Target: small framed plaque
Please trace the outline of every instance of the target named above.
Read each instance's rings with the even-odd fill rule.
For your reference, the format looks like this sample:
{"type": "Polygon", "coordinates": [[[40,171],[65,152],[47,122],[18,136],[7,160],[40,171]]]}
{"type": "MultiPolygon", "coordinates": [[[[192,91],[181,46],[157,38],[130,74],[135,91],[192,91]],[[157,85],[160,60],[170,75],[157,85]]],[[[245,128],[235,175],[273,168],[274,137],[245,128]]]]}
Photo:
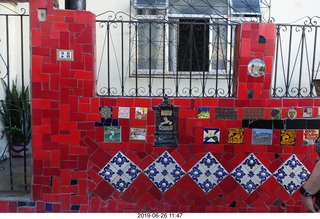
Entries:
{"type": "Polygon", "coordinates": [[[57,49],[57,60],[62,61],[73,61],[74,57],[74,51],[72,50],[57,49]]]}

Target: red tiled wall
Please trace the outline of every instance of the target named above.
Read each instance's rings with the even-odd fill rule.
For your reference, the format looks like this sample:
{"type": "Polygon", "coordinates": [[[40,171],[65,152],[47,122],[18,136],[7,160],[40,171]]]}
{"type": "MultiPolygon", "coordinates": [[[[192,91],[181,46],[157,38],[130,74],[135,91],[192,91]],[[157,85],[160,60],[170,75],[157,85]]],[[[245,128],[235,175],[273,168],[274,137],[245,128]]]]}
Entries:
{"type": "Polygon", "coordinates": [[[311,172],[316,157],[313,146],[302,146],[302,130],[297,130],[297,144],[293,146],[281,146],[279,142],[279,130],[276,129],[272,145],[251,145],[252,129],[244,129],[245,140],[244,144],[227,144],[227,128],[241,128],[245,107],[266,108],[265,119],[270,119],[270,107],[282,107],[284,119],[290,106],[298,107],[298,119],[302,117],[301,109],[305,106],[315,107],[314,117],[320,104],[319,99],[268,99],[269,87],[271,74],[274,42],[274,26],[270,24],[243,24],[239,30],[237,50],[238,57],[235,74],[238,79],[237,99],[214,99],[210,98],[194,99],[168,99],[173,104],[179,106],[179,147],[173,148],[165,147],[153,148],[154,114],[151,108],[162,102],[162,98],[98,98],[94,96],[95,84],[94,66],[95,56],[95,17],[91,12],[75,11],[53,10],[53,1],[31,0],[32,60],[33,172],[32,201],[28,202],[0,201],[0,211],[11,212],[138,212],[146,211],[177,212],[299,212],[304,211],[298,192],[289,195],[272,176],[250,195],[229,175],[208,193],[204,193],[187,175],[183,177],[165,193],[161,193],[144,174],[140,174],[132,184],[124,193],[120,193],[97,174],[119,150],[142,170],[149,166],[163,151],[168,151],[171,155],[186,172],[191,169],[207,152],[211,152],[229,173],[236,167],[252,152],[273,173],[291,154],[295,154],[311,172]],[[103,143],[103,127],[95,126],[100,120],[99,106],[111,106],[113,111],[112,118],[117,119],[119,107],[129,107],[133,113],[136,106],[149,108],[147,120],[136,120],[132,112],[129,119],[118,119],[119,124],[122,128],[122,143],[103,143]],[[244,68],[254,56],[266,60],[267,68],[266,75],[258,79],[249,78],[244,68]],[[214,120],[216,107],[229,107],[238,109],[238,120],[214,120]],[[220,144],[203,144],[203,129],[208,127],[221,128],[220,144]],[[129,131],[131,126],[142,126],[147,128],[147,140],[143,142],[129,142],[129,131]],[[72,62],[56,60],[56,48],[74,50],[75,58],[72,62]],[[197,111],[200,106],[210,107],[211,119],[197,119],[197,111]],[[37,19],[37,8],[47,8],[47,21],[41,23],[37,19]],[[267,39],[267,45],[262,48],[256,43],[257,36],[263,34],[267,39]],[[254,89],[254,98],[247,99],[247,89],[254,89]]]}

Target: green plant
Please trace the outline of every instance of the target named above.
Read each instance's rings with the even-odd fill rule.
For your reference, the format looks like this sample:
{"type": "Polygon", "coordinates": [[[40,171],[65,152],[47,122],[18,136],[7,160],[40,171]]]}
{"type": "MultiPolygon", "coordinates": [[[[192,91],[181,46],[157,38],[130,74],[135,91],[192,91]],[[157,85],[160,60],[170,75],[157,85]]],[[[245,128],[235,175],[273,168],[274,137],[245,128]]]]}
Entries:
{"type": "Polygon", "coordinates": [[[29,89],[28,85],[25,89],[19,89],[17,85],[17,81],[13,81],[11,85],[8,85],[2,78],[1,81],[5,92],[5,96],[4,100],[0,100],[0,120],[3,124],[4,128],[0,131],[2,136],[6,136],[9,142],[9,145],[25,145],[29,143],[31,136],[31,117],[30,108],[29,89]]]}

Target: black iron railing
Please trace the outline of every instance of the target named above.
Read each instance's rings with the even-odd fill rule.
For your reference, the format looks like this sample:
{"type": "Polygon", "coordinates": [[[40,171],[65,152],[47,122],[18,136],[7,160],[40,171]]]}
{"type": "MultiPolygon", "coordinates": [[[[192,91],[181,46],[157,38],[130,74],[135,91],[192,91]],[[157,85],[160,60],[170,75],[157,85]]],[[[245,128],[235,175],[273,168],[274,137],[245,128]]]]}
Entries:
{"type": "Polygon", "coordinates": [[[194,19],[186,18],[172,19],[168,20],[162,16],[155,16],[148,19],[122,20],[122,15],[110,12],[111,20],[97,20],[97,50],[99,59],[97,65],[97,95],[102,96],[135,96],[143,97],[162,96],[166,95],[176,97],[232,97],[233,71],[236,23],[227,23],[220,19],[214,19],[204,17],[194,19]]]}
{"type": "MultiPolygon", "coordinates": [[[[173,97],[213,97],[226,98],[233,97],[233,73],[236,24],[243,21],[234,21],[209,17],[171,19],[163,15],[150,16],[146,19],[124,19],[127,14],[108,12],[108,20],[97,20],[97,46],[98,50],[97,91],[97,96],[128,96],[147,97],[167,95],[173,97]]],[[[299,24],[276,24],[276,45],[273,66],[273,78],[269,96],[276,98],[291,97],[316,97],[314,79],[320,78],[320,51],[318,39],[319,35],[319,17],[306,18],[299,24]]]]}
{"type": "Polygon", "coordinates": [[[319,70],[320,72],[320,45],[318,41],[320,28],[319,21],[320,23],[320,17],[313,17],[311,18],[307,17],[302,20],[300,25],[277,24],[276,50],[274,63],[273,76],[273,82],[271,90],[271,96],[276,98],[280,97],[316,97],[314,79],[319,79],[320,77],[319,70]]]}

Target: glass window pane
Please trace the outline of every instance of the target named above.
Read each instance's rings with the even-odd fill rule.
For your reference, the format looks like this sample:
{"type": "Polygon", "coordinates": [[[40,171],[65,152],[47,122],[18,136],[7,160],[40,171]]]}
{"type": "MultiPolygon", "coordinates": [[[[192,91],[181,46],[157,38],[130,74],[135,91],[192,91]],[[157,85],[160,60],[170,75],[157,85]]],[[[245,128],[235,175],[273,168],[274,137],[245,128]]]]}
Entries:
{"type": "Polygon", "coordinates": [[[261,14],[260,4],[260,0],[231,0],[231,10],[233,14],[261,14]]]}
{"type": "Polygon", "coordinates": [[[133,6],[137,8],[153,8],[162,9],[167,8],[169,4],[168,5],[168,0],[133,0],[133,6]]]}

